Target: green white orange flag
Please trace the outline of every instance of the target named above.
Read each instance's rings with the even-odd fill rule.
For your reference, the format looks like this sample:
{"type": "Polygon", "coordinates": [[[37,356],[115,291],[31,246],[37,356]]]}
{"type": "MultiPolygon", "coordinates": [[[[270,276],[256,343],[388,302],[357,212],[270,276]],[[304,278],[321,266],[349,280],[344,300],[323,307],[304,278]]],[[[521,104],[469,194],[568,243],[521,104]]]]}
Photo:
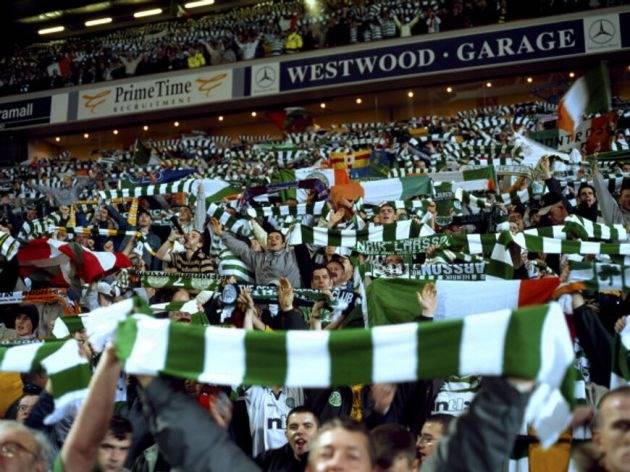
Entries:
{"type": "Polygon", "coordinates": [[[584,113],[610,112],[611,106],[611,100],[610,81],[607,68],[601,63],[597,68],[590,70],[583,76],[577,79],[561,99],[558,108],[558,129],[563,131],[567,134],[572,135],[580,124],[584,113]]]}

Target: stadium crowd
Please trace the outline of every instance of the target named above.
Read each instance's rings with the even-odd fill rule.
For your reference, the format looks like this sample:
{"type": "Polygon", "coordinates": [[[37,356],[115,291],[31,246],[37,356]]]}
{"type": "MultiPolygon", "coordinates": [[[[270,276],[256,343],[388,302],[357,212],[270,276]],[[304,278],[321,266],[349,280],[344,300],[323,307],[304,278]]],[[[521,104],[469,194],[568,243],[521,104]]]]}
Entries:
{"type": "MultiPolygon", "coordinates": [[[[554,117],[555,107],[542,102],[464,111],[453,117],[430,116],[389,123],[352,123],[330,130],[311,128],[275,141],[268,137],[191,135],[171,140],[137,142],[130,150],[99,150],[94,161],[78,161],[67,153],[3,169],[0,250],[2,254],[0,349],[0,470],[110,470],[254,470],[277,471],[320,470],[521,470],[546,464],[547,470],[589,470],[628,471],[630,410],[626,263],[630,207],[629,105],[619,100],[606,116],[606,139],[584,143],[569,153],[546,147],[532,139],[554,117]],[[560,414],[560,441],[542,456],[539,448],[551,434],[525,413],[539,393],[544,375],[508,367],[512,349],[518,352],[518,364],[537,364],[548,352],[522,342],[539,337],[530,321],[508,342],[483,331],[470,355],[485,367],[443,368],[450,354],[431,344],[430,336],[449,349],[465,349],[472,335],[450,339],[460,315],[515,309],[512,319],[535,315],[520,308],[554,299],[561,307],[552,336],[569,345],[569,365],[553,364],[555,375],[566,367],[578,404],[571,417],[560,414]],[[428,371],[410,377],[398,373],[409,360],[395,349],[379,375],[377,354],[347,336],[362,336],[351,328],[370,328],[374,347],[388,325],[414,322],[429,355],[417,359],[428,371]],[[483,364],[495,362],[482,352],[499,343],[506,361],[493,372],[483,364]],[[306,372],[291,369],[293,354],[306,346],[312,349],[296,361],[306,372]],[[515,302],[507,292],[514,281],[527,293],[515,302]],[[233,336],[243,336],[241,356],[230,355],[233,336]],[[331,339],[325,355],[316,350],[319,339],[331,339]]],[[[497,332],[504,319],[494,314],[484,326],[497,332]]],[[[394,344],[408,345],[408,338],[394,338],[394,344]]]]}
{"type": "Polygon", "coordinates": [[[0,94],[6,95],[100,82],[132,76],[220,64],[358,43],[487,25],[526,18],[579,11],[628,3],[620,0],[592,1],[583,0],[559,1],[542,0],[525,3],[514,0],[420,0],[403,2],[396,0],[344,1],[332,0],[317,2],[311,10],[302,1],[284,0],[280,2],[265,2],[196,18],[185,18],[124,29],[97,35],[81,35],[48,42],[15,46],[0,59],[0,94]]]}

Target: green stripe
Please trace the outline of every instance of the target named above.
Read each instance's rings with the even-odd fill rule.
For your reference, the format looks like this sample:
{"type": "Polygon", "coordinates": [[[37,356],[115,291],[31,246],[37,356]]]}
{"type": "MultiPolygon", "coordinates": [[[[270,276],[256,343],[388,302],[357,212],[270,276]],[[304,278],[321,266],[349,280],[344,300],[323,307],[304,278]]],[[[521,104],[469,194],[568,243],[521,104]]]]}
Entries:
{"type": "Polygon", "coordinates": [[[586,72],[583,78],[585,80],[588,94],[589,94],[585,111],[586,114],[610,111],[611,107],[611,94],[609,72],[602,61],[599,66],[586,72]]]}
{"type": "Polygon", "coordinates": [[[327,232],[327,245],[334,246],[338,247],[342,245],[342,239],[341,230],[337,229],[328,229],[327,232]]]}
{"type": "Polygon", "coordinates": [[[63,316],[59,318],[64,324],[68,330],[71,335],[81,330],[85,329],[82,317],[78,316],[63,316]]]}
{"type": "Polygon", "coordinates": [[[431,179],[427,176],[412,176],[408,177],[404,177],[400,179],[402,187],[402,192],[401,199],[407,199],[419,195],[430,195],[432,190],[431,179]]]}
{"type": "Polygon", "coordinates": [[[115,346],[116,356],[120,359],[128,359],[131,355],[135,343],[137,339],[138,331],[136,319],[130,317],[118,325],[116,332],[115,346]]]}
{"type": "Polygon", "coordinates": [[[252,331],[248,331],[245,335],[246,371],[242,384],[251,385],[283,385],[285,381],[287,372],[287,347],[286,332],[282,332],[278,331],[269,333],[252,331]]]}
{"type": "Polygon", "coordinates": [[[435,324],[429,323],[421,323],[418,330],[418,363],[417,372],[418,378],[423,378],[427,379],[436,378],[440,378],[459,373],[459,363],[460,353],[458,348],[461,344],[461,340],[463,328],[463,320],[460,319],[456,320],[451,320],[441,321],[435,324]]]}
{"type": "Polygon", "coordinates": [[[93,373],[88,363],[83,364],[79,364],[49,376],[52,386],[52,391],[55,398],[59,398],[67,393],[79,390],[88,386],[93,373]]]}
{"type": "Polygon", "coordinates": [[[512,313],[505,338],[503,366],[503,371],[509,372],[516,377],[535,378],[541,365],[541,334],[548,310],[546,306],[539,305],[521,309],[512,313]],[[519,349],[513,349],[513,346],[519,346],[519,349]]]}
{"type": "Polygon", "coordinates": [[[205,328],[198,326],[171,322],[169,324],[168,343],[165,362],[164,371],[171,375],[176,375],[191,379],[198,378],[203,371],[205,354],[205,328]]]}
{"type": "Polygon", "coordinates": [[[359,384],[372,377],[372,343],[371,332],[367,330],[350,329],[346,330],[332,331],[329,338],[328,345],[330,355],[331,377],[331,386],[359,384]]]}
{"type": "Polygon", "coordinates": [[[47,341],[41,345],[36,354],[33,360],[32,367],[41,366],[41,361],[47,357],[53,354],[60,349],[65,345],[66,341],[47,341]]]}

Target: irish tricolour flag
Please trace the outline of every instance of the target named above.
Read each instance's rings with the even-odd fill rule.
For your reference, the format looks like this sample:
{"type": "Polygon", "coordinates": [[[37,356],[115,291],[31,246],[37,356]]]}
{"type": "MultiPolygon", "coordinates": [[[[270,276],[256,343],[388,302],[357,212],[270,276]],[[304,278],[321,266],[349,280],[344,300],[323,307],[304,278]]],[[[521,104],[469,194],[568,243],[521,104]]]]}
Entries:
{"type": "Polygon", "coordinates": [[[602,64],[597,68],[589,71],[583,76],[576,80],[560,101],[558,109],[558,129],[569,135],[573,135],[580,123],[584,114],[609,111],[611,107],[611,97],[609,76],[607,68],[602,64]]]}
{"type": "MultiPolygon", "coordinates": [[[[542,279],[520,280],[452,281],[446,280],[435,280],[437,295],[437,308],[434,318],[438,320],[461,318],[477,313],[498,310],[506,308],[513,309],[549,301],[559,282],[559,278],[551,277],[542,279]]],[[[409,322],[417,319],[421,312],[416,295],[428,281],[424,280],[379,278],[374,280],[367,288],[368,312],[368,319],[370,326],[409,322]]]]}
{"type": "Polygon", "coordinates": [[[383,179],[368,181],[361,181],[360,184],[364,191],[363,199],[365,204],[379,204],[386,201],[401,200],[406,200],[418,195],[430,195],[432,187],[431,179],[426,176],[407,176],[409,177],[383,179]]]}

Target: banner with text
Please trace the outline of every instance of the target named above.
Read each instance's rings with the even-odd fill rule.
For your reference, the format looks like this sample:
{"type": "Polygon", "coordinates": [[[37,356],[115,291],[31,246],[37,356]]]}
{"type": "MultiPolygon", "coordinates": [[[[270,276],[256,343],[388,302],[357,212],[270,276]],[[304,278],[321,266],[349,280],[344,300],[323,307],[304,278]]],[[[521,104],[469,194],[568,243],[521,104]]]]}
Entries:
{"type": "Polygon", "coordinates": [[[232,99],[232,69],[215,71],[207,71],[199,70],[190,74],[124,83],[119,85],[105,86],[79,92],[77,116],[78,120],[102,118],[109,116],[156,111],[164,109],[190,106],[232,99]]]}

